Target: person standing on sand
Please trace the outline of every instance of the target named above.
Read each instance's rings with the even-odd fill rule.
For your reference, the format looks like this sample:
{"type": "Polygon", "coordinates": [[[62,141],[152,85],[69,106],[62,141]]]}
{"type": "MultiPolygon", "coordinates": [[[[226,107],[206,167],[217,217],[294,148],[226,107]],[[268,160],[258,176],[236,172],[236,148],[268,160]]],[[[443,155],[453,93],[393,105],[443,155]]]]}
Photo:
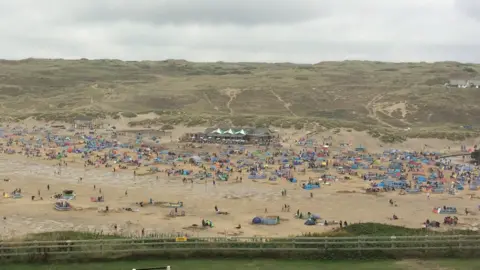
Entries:
{"type": "Polygon", "coordinates": [[[47,188],[48,192],[50,189],[50,185],[48,183],[47,188]]]}

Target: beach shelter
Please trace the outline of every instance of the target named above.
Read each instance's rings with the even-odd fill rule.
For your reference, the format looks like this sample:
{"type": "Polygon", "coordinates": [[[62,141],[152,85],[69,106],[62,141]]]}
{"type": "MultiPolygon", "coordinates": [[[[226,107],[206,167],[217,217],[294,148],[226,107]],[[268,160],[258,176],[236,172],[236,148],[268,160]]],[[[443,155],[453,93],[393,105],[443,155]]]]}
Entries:
{"type": "Polygon", "coordinates": [[[242,129],[236,132],[234,133],[237,135],[246,135],[246,132],[242,129]]]}
{"type": "Polygon", "coordinates": [[[232,129],[230,129],[226,131],[225,134],[229,134],[233,135],[234,133],[232,129]]]}
{"type": "Polygon", "coordinates": [[[223,133],[222,130],[220,130],[219,128],[215,130],[211,133],[218,134],[222,134],[223,133]]]}

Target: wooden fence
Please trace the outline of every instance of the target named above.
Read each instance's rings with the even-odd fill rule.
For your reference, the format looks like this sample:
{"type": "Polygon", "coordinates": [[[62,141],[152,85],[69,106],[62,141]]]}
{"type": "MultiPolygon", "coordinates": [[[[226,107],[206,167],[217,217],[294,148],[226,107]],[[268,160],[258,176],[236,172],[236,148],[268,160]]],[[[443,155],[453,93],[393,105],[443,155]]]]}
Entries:
{"type": "Polygon", "coordinates": [[[322,254],[334,252],[348,252],[352,254],[367,252],[387,252],[393,255],[403,253],[438,253],[459,252],[480,253],[480,234],[478,235],[434,236],[349,237],[327,237],[265,238],[193,238],[183,242],[178,242],[173,238],[157,239],[146,238],[136,239],[116,239],[61,241],[33,241],[11,242],[0,242],[0,260],[20,261],[25,260],[35,260],[39,258],[58,259],[88,259],[117,258],[131,256],[152,256],[165,254],[205,252],[289,252],[322,254]]]}

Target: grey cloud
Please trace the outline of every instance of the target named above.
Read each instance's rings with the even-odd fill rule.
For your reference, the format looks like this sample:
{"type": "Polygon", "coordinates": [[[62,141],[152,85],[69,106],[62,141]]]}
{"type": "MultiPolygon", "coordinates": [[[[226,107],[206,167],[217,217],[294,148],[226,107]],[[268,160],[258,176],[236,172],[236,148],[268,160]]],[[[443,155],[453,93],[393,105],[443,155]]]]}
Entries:
{"type": "Polygon", "coordinates": [[[480,21],[480,1],[478,0],[455,0],[455,6],[461,11],[472,18],[477,20],[480,21]]]}
{"type": "Polygon", "coordinates": [[[226,24],[247,25],[268,24],[272,23],[279,24],[286,24],[306,21],[324,16],[328,13],[328,1],[320,0],[245,0],[241,1],[221,0],[153,0],[137,1],[133,2],[128,0],[101,0],[90,6],[81,8],[76,11],[73,17],[81,21],[105,22],[122,21],[142,22],[156,25],[169,24],[226,24]]]}
{"type": "Polygon", "coordinates": [[[225,0],[221,1],[205,0],[140,0],[136,1],[116,0],[88,0],[76,1],[54,0],[1,0],[0,5],[0,32],[2,39],[0,46],[0,58],[14,59],[32,57],[118,58],[128,60],[179,58],[194,61],[245,61],[294,62],[313,63],[325,60],[359,59],[397,61],[435,61],[452,60],[472,62],[480,62],[480,38],[480,22],[472,19],[478,13],[480,0],[461,1],[445,0],[286,0],[282,1],[262,0],[225,0]]]}

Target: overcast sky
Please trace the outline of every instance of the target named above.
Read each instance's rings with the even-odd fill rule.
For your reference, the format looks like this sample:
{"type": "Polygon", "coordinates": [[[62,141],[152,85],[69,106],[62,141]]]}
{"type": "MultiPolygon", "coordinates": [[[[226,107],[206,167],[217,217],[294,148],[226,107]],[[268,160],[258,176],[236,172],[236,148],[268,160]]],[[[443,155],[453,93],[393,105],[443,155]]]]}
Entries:
{"type": "Polygon", "coordinates": [[[465,62],[480,62],[480,0],[155,0],[0,0],[0,58],[19,59],[31,57],[42,58],[114,58],[128,60],[186,59],[192,61],[248,61],[317,63],[321,61],[355,59],[393,61],[436,61],[453,60],[465,62]]]}

